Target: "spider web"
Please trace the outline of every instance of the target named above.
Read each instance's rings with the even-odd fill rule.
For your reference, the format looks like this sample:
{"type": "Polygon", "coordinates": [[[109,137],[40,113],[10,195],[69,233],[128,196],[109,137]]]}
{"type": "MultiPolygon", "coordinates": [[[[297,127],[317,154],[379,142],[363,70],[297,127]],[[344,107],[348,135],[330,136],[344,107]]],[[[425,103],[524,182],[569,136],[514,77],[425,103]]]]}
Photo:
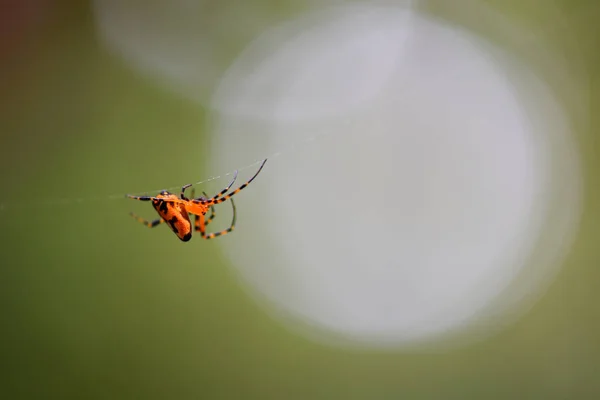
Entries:
{"type": "MultiPolygon", "coordinates": [[[[155,194],[163,190],[171,191],[175,190],[179,190],[187,183],[183,183],[178,185],[128,193],[118,193],[81,197],[55,198],[32,202],[6,203],[0,203],[0,213],[13,209],[29,208],[33,205],[44,207],[65,206],[95,202],[121,200],[127,200],[127,195],[140,195],[155,194]]],[[[193,187],[214,181],[231,177],[237,172],[247,170],[259,165],[266,159],[270,163],[275,159],[283,155],[299,150],[302,145],[326,138],[337,134],[330,132],[317,134],[296,141],[289,145],[269,154],[265,157],[233,170],[214,175],[208,177],[192,183],[193,187]]]]}
{"type": "MultiPolygon", "coordinates": [[[[556,4],[548,4],[548,14],[553,14],[551,20],[562,22],[550,29],[546,29],[545,20],[538,20],[537,23],[542,25],[531,29],[528,34],[519,31],[521,45],[517,49],[524,52],[544,40],[551,42],[564,32],[568,30],[570,26],[569,22],[587,12],[590,7],[586,7],[587,3],[582,1],[570,9],[568,13],[562,12],[556,4]]],[[[82,197],[54,198],[32,202],[19,202],[12,203],[4,202],[0,203],[0,213],[14,209],[29,208],[33,205],[41,207],[67,206],[95,202],[101,202],[127,199],[126,195],[141,195],[157,193],[162,190],[172,191],[181,189],[186,182],[178,185],[128,193],[116,193],[82,197]]],[[[192,185],[196,186],[233,176],[236,172],[243,171],[257,166],[266,158],[271,166],[273,160],[299,150],[301,146],[314,143],[327,137],[342,136],[337,132],[323,132],[300,139],[263,157],[236,169],[209,176],[192,183],[192,185]]],[[[588,43],[581,43],[581,36],[578,36],[580,48],[590,47],[588,43]]],[[[486,10],[496,12],[495,18],[499,16],[496,10],[490,10],[480,7],[480,11],[486,10]]],[[[344,134],[345,139],[349,140],[352,135],[344,134]]],[[[592,12],[587,19],[594,18],[592,12]]],[[[512,28],[515,24],[508,24],[512,28]]],[[[469,1],[464,1],[468,6],[469,1]]],[[[501,19],[505,17],[500,14],[501,19]]],[[[595,40],[591,37],[590,41],[595,40]]]]}

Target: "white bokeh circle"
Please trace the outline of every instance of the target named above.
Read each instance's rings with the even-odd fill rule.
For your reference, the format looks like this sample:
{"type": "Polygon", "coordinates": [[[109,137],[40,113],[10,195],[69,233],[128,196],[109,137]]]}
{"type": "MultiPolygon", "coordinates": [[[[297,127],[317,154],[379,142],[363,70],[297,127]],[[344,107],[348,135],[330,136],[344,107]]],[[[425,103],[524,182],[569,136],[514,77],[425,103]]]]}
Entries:
{"type": "Polygon", "coordinates": [[[242,55],[226,75],[214,97],[213,110],[215,169],[231,169],[231,160],[254,160],[272,153],[276,154],[238,206],[240,227],[223,248],[249,288],[288,321],[319,338],[335,338],[365,345],[407,345],[450,336],[493,316],[493,325],[500,325],[502,311],[523,309],[525,303],[539,294],[556,269],[577,225],[581,186],[577,160],[566,117],[543,82],[498,49],[470,33],[404,8],[373,6],[335,8],[319,14],[307,16],[264,33],[242,55]],[[553,244],[540,258],[539,249],[549,243],[553,244]],[[557,186],[562,194],[556,202],[557,186]]]}
{"type": "Polygon", "coordinates": [[[170,90],[204,104],[208,101],[215,84],[237,53],[266,27],[301,10],[317,9],[347,0],[295,0],[280,2],[276,8],[270,3],[249,0],[236,2],[196,0],[177,0],[163,1],[141,0],[93,0],[92,5],[94,19],[99,38],[106,48],[118,55],[133,69],[155,79],[170,90]]]}

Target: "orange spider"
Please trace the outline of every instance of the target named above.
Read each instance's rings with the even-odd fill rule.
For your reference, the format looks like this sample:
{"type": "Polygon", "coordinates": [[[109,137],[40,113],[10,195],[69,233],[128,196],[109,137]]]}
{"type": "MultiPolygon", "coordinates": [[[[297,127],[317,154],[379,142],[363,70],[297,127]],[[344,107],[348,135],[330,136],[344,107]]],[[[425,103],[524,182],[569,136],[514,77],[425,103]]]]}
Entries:
{"type": "Polygon", "coordinates": [[[154,197],[150,196],[141,196],[125,195],[129,198],[142,201],[151,201],[160,218],[150,222],[133,213],[129,214],[138,221],[150,228],[157,226],[165,221],[179,239],[186,242],[192,238],[192,228],[189,214],[196,215],[194,230],[199,231],[203,239],[210,239],[224,235],[234,230],[236,219],[236,208],[232,198],[233,218],[231,225],[228,229],[214,233],[206,234],[206,227],[215,217],[214,205],[224,202],[242,190],[253,181],[263,168],[267,160],[265,159],[258,170],[252,178],[238,188],[226,194],[236,180],[238,171],[235,171],[233,179],[226,188],[211,198],[203,191],[204,197],[195,198],[195,192],[192,188],[192,198],[188,199],[183,192],[193,184],[184,185],[179,196],[164,190],[154,197]],[[211,213],[210,217],[205,221],[205,215],[210,207],[211,213]]]}

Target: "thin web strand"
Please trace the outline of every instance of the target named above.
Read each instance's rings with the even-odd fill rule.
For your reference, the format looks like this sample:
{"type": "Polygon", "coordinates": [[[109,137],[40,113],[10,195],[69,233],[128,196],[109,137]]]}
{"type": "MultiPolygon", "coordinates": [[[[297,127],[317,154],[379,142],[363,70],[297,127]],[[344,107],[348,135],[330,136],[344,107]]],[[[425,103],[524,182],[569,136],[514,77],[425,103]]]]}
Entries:
{"type": "MultiPolygon", "coordinates": [[[[60,205],[65,206],[76,204],[82,204],[87,202],[113,200],[127,199],[126,194],[122,193],[115,193],[106,195],[86,197],[59,198],[51,199],[29,203],[0,203],[0,213],[16,208],[29,208],[33,205],[47,207],[60,205]]],[[[575,18],[588,11],[588,7],[581,6],[574,8],[571,12],[562,16],[561,21],[561,26],[549,31],[543,29],[537,35],[535,34],[530,37],[524,38],[525,47],[532,47],[542,41],[559,31],[565,30],[565,26],[575,18]]],[[[265,157],[270,160],[293,151],[297,149],[298,145],[309,143],[325,137],[335,135],[330,132],[314,135],[294,143],[287,148],[273,153],[265,157]]],[[[222,174],[213,176],[193,183],[194,186],[201,185],[216,180],[231,176],[236,172],[233,170],[222,174]]],[[[126,193],[133,195],[143,195],[153,193],[157,193],[163,190],[173,190],[180,189],[184,184],[175,186],[139,192],[126,193]]],[[[260,164],[264,158],[237,169],[239,171],[245,170],[260,164]]],[[[554,3],[552,6],[559,9],[554,3]]]]}
{"type": "MultiPolygon", "coordinates": [[[[30,208],[34,205],[37,207],[42,207],[65,206],[90,202],[96,202],[118,200],[126,200],[128,195],[133,195],[137,196],[146,195],[154,195],[163,190],[171,191],[176,190],[180,190],[184,183],[176,186],[164,187],[157,189],[127,193],[118,193],[94,196],[61,198],[55,198],[28,203],[24,202],[14,203],[0,203],[0,213],[4,212],[11,209],[24,208],[30,208]]],[[[336,135],[331,133],[318,134],[295,142],[289,146],[278,151],[274,152],[263,158],[241,167],[237,168],[238,172],[257,166],[264,161],[264,159],[272,160],[284,154],[297,150],[299,146],[307,143],[312,142],[330,135],[336,135]]],[[[233,170],[219,175],[215,175],[195,182],[191,185],[196,186],[232,176],[237,170],[233,170]]]]}

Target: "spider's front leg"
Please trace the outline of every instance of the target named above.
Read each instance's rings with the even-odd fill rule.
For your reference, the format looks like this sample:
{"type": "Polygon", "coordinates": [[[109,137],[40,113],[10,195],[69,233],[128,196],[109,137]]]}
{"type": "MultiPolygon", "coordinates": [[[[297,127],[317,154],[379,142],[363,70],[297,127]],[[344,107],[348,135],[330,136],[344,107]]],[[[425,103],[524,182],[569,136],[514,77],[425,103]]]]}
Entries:
{"type": "MultiPolygon", "coordinates": [[[[259,168],[257,172],[246,182],[240,186],[240,187],[225,195],[225,194],[230,188],[233,183],[233,181],[228,187],[223,190],[218,194],[209,199],[207,203],[210,204],[218,204],[226,201],[239,192],[245,188],[256,178],[263,168],[267,160],[268,159],[264,159],[259,168]]],[[[235,175],[237,177],[237,170],[235,175]]],[[[234,179],[235,181],[235,176],[234,179]]]]}
{"type": "Polygon", "coordinates": [[[126,197],[132,199],[142,201],[151,201],[155,199],[155,197],[149,196],[136,196],[127,194],[126,197]]]}
{"type": "Polygon", "coordinates": [[[238,173],[237,169],[234,173],[233,179],[232,180],[228,185],[228,186],[221,191],[210,199],[208,199],[208,196],[205,192],[206,199],[212,202],[213,201],[217,199],[221,196],[225,194],[231,187],[234,183],[237,177],[238,173]]]}

